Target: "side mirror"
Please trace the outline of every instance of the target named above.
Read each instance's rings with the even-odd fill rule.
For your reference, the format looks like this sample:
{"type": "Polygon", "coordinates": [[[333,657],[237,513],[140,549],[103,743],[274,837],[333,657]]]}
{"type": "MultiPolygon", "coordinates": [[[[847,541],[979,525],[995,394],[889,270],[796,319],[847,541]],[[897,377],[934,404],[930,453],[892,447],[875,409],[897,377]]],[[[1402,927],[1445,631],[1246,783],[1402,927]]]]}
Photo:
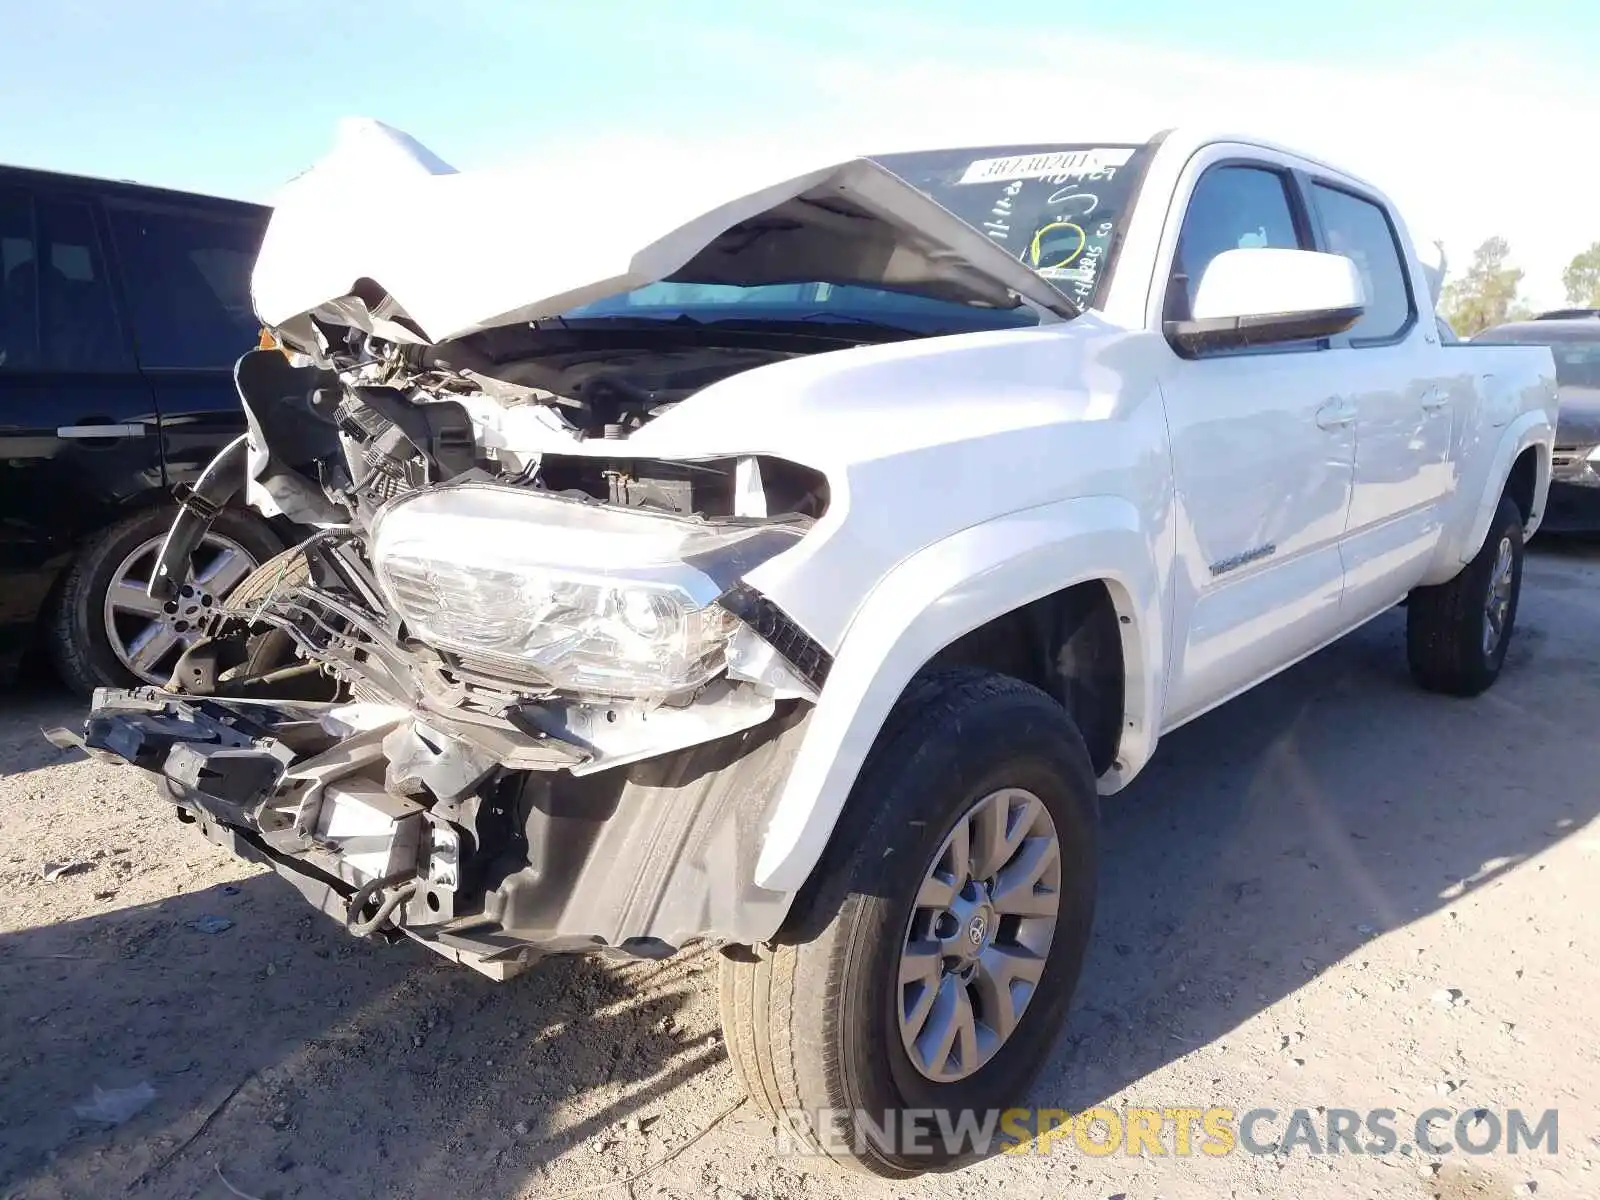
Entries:
{"type": "Polygon", "coordinates": [[[1223,251],[1208,264],[1196,289],[1189,320],[1164,322],[1164,333],[1180,353],[1190,356],[1209,350],[1228,349],[1329,337],[1349,329],[1366,309],[1361,276],[1354,262],[1341,255],[1295,249],[1252,248],[1223,251]]]}

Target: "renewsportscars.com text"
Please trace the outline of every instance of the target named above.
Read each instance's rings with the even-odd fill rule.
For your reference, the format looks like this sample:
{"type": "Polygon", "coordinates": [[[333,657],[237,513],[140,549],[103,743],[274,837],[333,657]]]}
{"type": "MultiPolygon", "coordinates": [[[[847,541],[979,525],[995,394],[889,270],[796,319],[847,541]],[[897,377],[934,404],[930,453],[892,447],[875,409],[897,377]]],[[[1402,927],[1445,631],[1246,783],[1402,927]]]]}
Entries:
{"type": "Polygon", "coordinates": [[[811,1130],[825,1153],[846,1154],[873,1144],[901,1155],[1077,1152],[1091,1156],[1223,1156],[1234,1154],[1385,1155],[1399,1153],[1487,1155],[1537,1149],[1554,1155],[1559,1149],[1558,1111],[1550,1108],[1531,1116],[1520,1110],[1430,1108],[1410,1117],[1387,1107],[1363,1111],[1336,1107],[1238,1110],[1220,1107],[1129,1107],[1095,1107],[1076,1113],[1053,1108],[989,1110],[908,1109],[875,1114],[859,1110],[787,1111],[778,1132],[780,1154],[814,1154],[818,1151],[795,1131],[811,1130]]]}

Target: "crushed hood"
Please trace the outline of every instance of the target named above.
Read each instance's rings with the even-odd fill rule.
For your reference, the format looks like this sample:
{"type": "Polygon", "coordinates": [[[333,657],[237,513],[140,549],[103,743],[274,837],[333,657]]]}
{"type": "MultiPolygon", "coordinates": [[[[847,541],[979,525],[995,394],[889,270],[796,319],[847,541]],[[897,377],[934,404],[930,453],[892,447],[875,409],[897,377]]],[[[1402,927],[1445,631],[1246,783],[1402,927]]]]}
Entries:
{"type": "Polygon", "coordinates": [[[643,177],[624,163],[590,162],[561,170],[458,172],[401,132],[372,120],[344,121],[333,152],[281,189],[251,281],[257,313],[266,324],[282,328],[310,315],[403,341],[437,343],[480,330],[543,318],[659,281],[749,286],[806,281],[864,285],[991,307],[1013,307],[1024,301],[1064,317],[1077,312],[1069,300],[1033,270],[918,190],[868,158],[851,159],[772,183],[733,163],[684,160],[679,171],[643,177]]]}

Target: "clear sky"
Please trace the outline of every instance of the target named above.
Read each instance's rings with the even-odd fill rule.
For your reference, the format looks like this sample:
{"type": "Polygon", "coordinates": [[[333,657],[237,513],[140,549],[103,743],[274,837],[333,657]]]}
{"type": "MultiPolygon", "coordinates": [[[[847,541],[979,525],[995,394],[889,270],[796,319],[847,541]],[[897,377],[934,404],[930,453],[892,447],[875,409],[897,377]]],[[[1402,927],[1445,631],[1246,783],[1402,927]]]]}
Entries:
{"type": "Polygon", "coordinates": [[[1560,303],[1559,271],[1571,255],[1600,238],[1600,88],[1600,0],[1346,0],[1334,5],[1258,0],[1052,0],[817,0],[797,5],[731,0],[75,0],[0,0],[0,161],[261,199],[327,149],[340,116],[373,116],[406,130],[460,168],[526,162],[548,155],[627,154],[642,161],[690,156],[710,170],[728,156],[812,148],[827,155],[946,143],[1140,136],[1170,125],[1194,123],[1274,136],[1360,171],[1398,199],[1418,239],[1442,238],[1457,268],[1485,235],[1506,235],[1534,303],[1560,303]]]}

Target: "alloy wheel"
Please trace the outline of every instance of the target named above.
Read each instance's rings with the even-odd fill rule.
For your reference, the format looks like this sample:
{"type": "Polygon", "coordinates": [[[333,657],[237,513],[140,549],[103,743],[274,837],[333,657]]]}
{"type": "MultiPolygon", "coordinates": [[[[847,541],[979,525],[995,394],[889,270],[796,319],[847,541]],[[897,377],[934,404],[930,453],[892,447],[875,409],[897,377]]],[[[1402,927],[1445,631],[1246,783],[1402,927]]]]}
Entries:
{"type": "Polygon", "coordinates": [[[1052,817],[1038,796],[1021,788],[1004,788],[981,798],[958,820],[926,871],[909,921],[899,962],[897,1012],[903,1044],[915,1068],[929,1080],[946,1084],[966,1078],[986,1064],[1011,1036],[1039,985],[1060,912],[1061,850],[1052,817]]]}
{"type": "Polygon", "coordinates": [[[234,540],[209,532],[191,557],[188,579],[175,599],[164,603],[149,596],[146,591],[165,538],[150,538],[131,551],[114,570],[103,601],[103,622],[109,645],[121,664],[146,684],[165,685],[181,653],[199,637],[204,618],[258,565],[254,557],[234,540]]]}
{"type": "Polygon", "coordinates": [[[1491,572],[1485,610],[1486,618],[1483,635],[1483,649],[1486,657],[1491,657],[1505,636],[1505,629],[1510,610],[1514,578],[1515,558],[1513,545],[1510,536],[1503,536],[1499,544],[1494,565],[1491,572]]]}

